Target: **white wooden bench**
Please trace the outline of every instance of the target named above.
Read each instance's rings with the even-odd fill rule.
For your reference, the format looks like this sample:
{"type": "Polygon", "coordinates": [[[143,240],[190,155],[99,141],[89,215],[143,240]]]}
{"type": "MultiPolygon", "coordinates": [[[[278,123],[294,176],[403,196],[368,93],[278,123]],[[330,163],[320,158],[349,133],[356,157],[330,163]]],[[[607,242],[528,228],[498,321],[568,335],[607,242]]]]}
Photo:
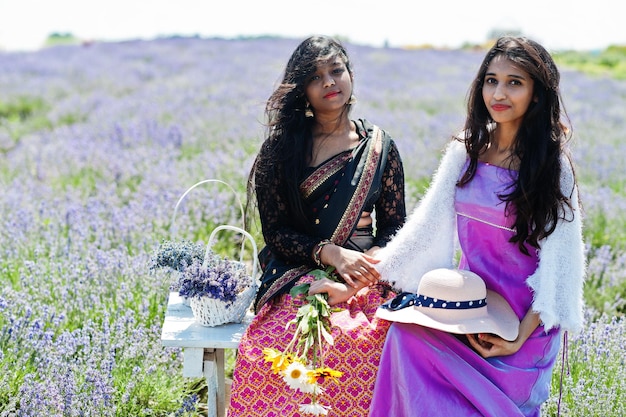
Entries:
{"type": "Polygon", "coordinates": [[[190,307],[184,304],[182,299],[176,291],[169,294],[167,309],[162,330],[161,341],[164,346],[179,347],[183,349],[183,377],[205,377],[208,388],[208,398],[207,405],[209,417],[224,417],[226,408],[225,399],[224,350],[228,348],[237,348],[244,332],[253,318],[253,313],[248,313],[242,323],[235,323],[212,327],[203,326],[195,321],[190,307]]]}

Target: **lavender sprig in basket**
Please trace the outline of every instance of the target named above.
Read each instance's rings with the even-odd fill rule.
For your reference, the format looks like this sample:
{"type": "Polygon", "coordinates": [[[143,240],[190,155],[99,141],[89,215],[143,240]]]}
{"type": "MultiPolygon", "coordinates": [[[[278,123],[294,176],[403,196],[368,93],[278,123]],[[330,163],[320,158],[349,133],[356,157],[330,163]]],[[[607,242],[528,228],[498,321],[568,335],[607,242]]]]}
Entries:
{"type": "Polygon", "coordinates": [[[214,229],[209,239],[203,263],[195,261],[181,274],[179,294],[187,294],[196,321],[205,326],[214,326],[231,322],[240,323],[253,302],[258,286],[256,278],[258,265],[257,260],[257,246],[252,236],[244,230],[230,225],[221,225],[214,229]],[[253,248],[251,274],[244,262],[244,246],[243,244],[239,261],[224,259],[212,254],[211,248],[218,232],[222,230],[232,230],[241,234],[251,242],[253,248]]]}
{"type": "Polygon", "coordinates": [[[257,246],[252,236],[242,229],[227,225],[215,227],[210,237],[206,249],[202,245],[186,241],[166,241],[161,244],[152,258],[151,268],[168,268],[178,273],[178,279],[172,284],[171,289],[178,291],[180,296],[189,301],[196,321],[205,326],[213,326],[233,322],[238,323],[242,321],[254,298],[258,287],[256,279],[257,265],[257,246]],[[242,234],[250,240],[253,249],[251,273],[248,269],[248,265],[243,261],[244,244],[239,261],[221,257],[210,250],[218,231],[225,229],[230,229],[242,234]]]}
{"type": "Polygon", "coordinates": [[[205,296],[222,300],[226,302],[233,302],[241,292],[252,284],[252,277],[248,274],[245,264],[233,260],[216,258],[205,266],[202,261],[195,260],[187,267],[182,272],[178,281],[178,290],[181,297],[190,298],[205,296]]]}
{"type": "Polygon", "coordinates": [[[161,268],[165,268],[182,273],[186,268],[196,261],[203,262],[205,255],[205,246],[199,243],[195,243],[188,240],[182,240],[178,241],[170,240],[163,240],[153,255],[150,262],[150,269],[155,270],[161,268]]]}
{"type": "MultiPolygon", "coordinates": [[[[169,287],[170,291],[177,291],[182,297],[184,305],[190,306],[189,297],[180,292],[180,287],[185,270],[195,264],[201,264],[208,255],[210,264],[216,256],[211,250],[208,254],[203,244],[192,242],[188,240],[164,240],[155,251],[150,262],[150,270],[167,269],[175,277],[172,281],[169,287]]],[[[188,294],[188,291],[183,292],[188,294]]]]}

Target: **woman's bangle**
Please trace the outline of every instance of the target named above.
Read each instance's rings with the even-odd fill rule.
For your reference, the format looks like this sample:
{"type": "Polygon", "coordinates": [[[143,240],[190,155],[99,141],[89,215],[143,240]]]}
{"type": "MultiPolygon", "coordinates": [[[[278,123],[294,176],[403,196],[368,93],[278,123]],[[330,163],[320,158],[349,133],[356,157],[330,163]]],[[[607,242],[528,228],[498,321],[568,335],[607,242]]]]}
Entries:
{"type": "Polygon", "coordinates": [[[321,260],[321,252],[323,247],[332,243],[330,240],[326,239],[321,241],[315,246],[315,248],[313,254],[313,259],[316,265],[321,268],[325,268],[326,267],[321,260]]]}

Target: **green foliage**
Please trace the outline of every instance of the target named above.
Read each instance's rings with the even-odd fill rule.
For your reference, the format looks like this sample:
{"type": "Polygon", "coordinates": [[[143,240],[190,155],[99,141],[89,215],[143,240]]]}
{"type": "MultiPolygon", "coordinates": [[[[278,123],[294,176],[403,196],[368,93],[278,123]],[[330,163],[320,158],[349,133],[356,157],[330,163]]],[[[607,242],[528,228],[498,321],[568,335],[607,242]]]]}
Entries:
{"type": "Polygon", "coordinates": [[[612,46],[604,50],[596,52],[580,51],[572,51],[556,52],[554,55],[555,61],[560,65],[582,71],[586,73],[599,76],[603,75],[613,77],[619,79],[626,79],[626,46],[612,46]]]}
{"type": "Polygon", "coordinates": [[[56,185],[61,189],[65,191],[73,189],[79,189],[86,193],[85,195],[94,195],[96,192],[98,183],[104,179],[103,174],[97,167],[85,166],[70,172],[65,175],[61,176],[56,179],[56,185]]]}
{"type": "Polygon", "coordinates": [[[161,367],[150,367],[144,372],[146,363],[137,357],[118,361],[113,372],[116,389],[114,395],[114,400],[117,405],[116,415],[120,417],[133,416],[151,416],[155,414],[152,410],[169,410],[176,409],[179,405],[181,396],[186,396],[192,394],[188,381],[180,374],[173,374],[161,367]],[[137,372],[142,369],[142,378],[138,381],[137,372]]]}
{"type": "Polygon", "coordinates": [[[8,99],[0,98],[0,135],[5,135],[10,139],[10,144],[4,143],[0,144],[0,152],[5,152],[12,148],[19,143],[23,136],[42,129],[49,129],[52,125],[45,115],[49,107],[42,98],[22,95],[8,99]]]}
{"type": "Polygon", "coordinates": [[[46,106],[42,99],[38,97],[19,96],[10,101],[0,101],[0,120],[5,119],[9,121],[19,121],[23,122],[44,109],[46,106]]]}
{"type": "Polygon", "coordinates": [[[591,318],[596,319],[602,315],[625,317],[626,313],[626,299],[623,294],[626,294],[626,278],[625,280],[626,260],[623,255],[623,251],[607,245],[599,247],[591,247],[588,254],[588,261],[587,276],[584,288],[584,298],[588,309],[595,312],[591,318]]]}
{"type": "Polygon", "coordinates": [[[411,193],[417,193],[420,197],[425,193],[428,188],[430,184],[431,178],[429,177],[423,177],[421,178],[406,178],[405,183],[406,190],[407,194],[411,193]]]}
{"type": "Polygon", "coordinates": [[[596,211],[592,213],[588,213],[585,219],[584,236],[586,242],[593,248],[599,248],[607,246],[617,249],[626,249],[626,217],[610,215],[602,211],[596,211]]]}
{"type": "Polygon", "coordinates": [[[603,417],[626,416],[626,404],[622,399],[626,391],[626,380],[623,376],[624,358],[624,346],[619,344],[624,336],[624,318],[602,315],[587,327],[581,335],[568,335],[569,343],[562,346],[563,355],[558,358],[552,377],[551,397],[542,409],[547,417],[565,416],[603,417]]]}
{"type": "Polygon", "coordinates": [[[81,41],[71,33],[67,32],[54,32],[49,34],[45,42],[45,46],[68,45],[77,44],[81,41]]]}

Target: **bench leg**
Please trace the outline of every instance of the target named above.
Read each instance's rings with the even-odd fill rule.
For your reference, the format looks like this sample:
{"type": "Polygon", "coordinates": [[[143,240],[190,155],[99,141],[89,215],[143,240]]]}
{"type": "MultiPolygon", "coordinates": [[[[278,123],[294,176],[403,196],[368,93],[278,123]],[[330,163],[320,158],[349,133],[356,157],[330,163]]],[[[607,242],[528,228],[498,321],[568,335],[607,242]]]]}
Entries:
{"type": "Polygon", "coordinates": [[[225,400],[225,366],[224,349],[204,348],[204,355],[203,372],[207,383],[208,391],[207,396],[208,398],[207,403],[208,413],[209,417],[225,417],[225,411],[226,407],[225,400]]]}

